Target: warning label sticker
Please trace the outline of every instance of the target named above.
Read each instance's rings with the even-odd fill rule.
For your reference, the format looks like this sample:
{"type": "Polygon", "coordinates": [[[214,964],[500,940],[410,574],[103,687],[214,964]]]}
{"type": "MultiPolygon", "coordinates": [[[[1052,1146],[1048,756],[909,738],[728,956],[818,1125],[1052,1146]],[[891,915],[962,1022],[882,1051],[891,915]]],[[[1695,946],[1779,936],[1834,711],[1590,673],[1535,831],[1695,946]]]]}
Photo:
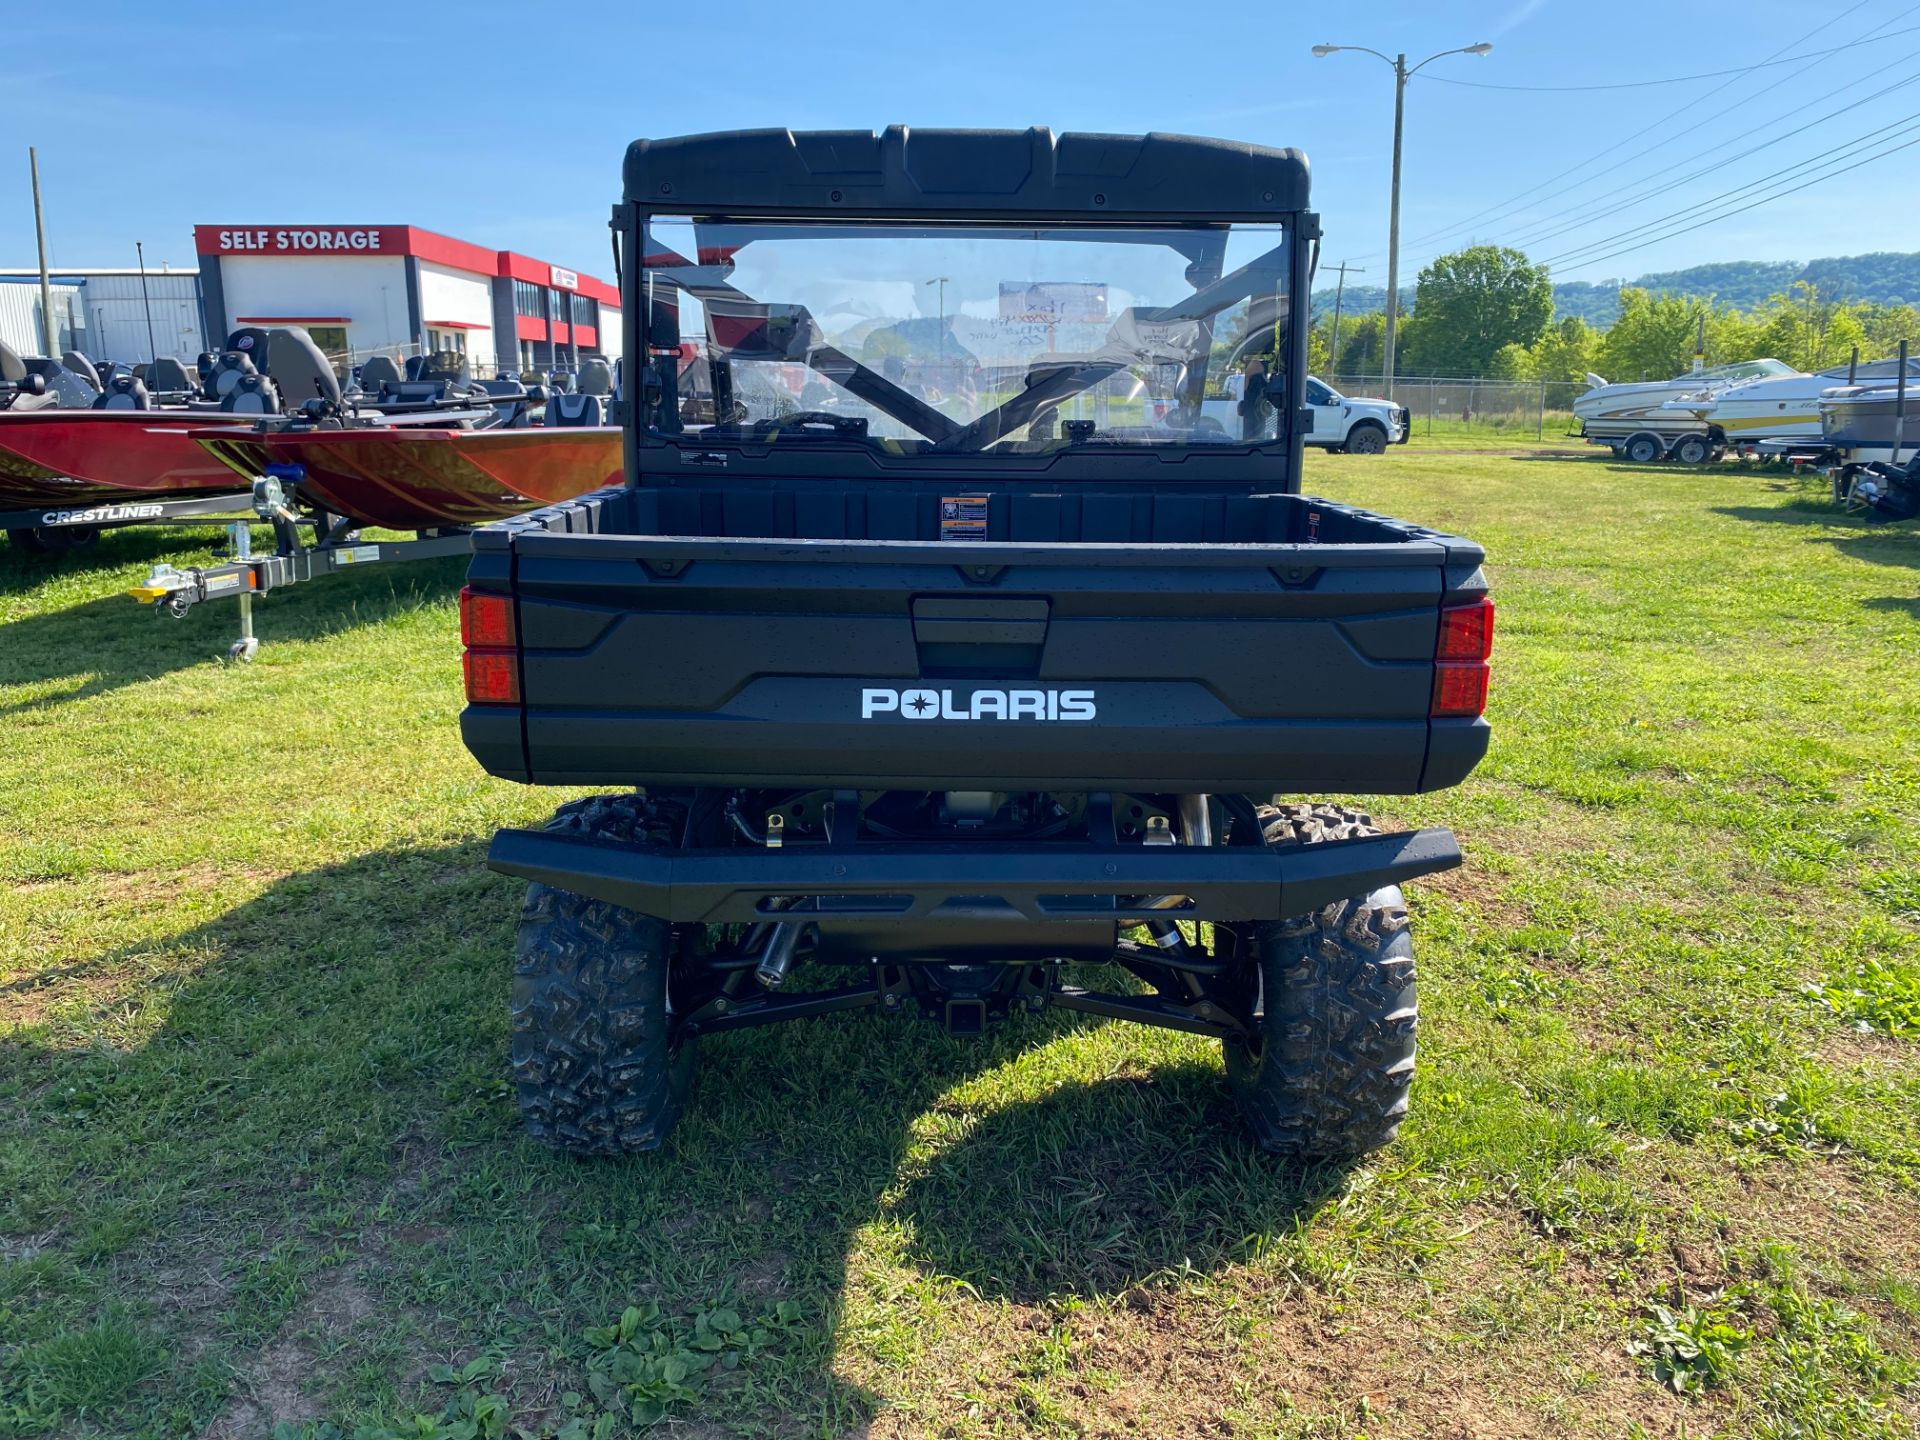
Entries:
{"type": "Polygon", "coordinates": [[[943,496],[940,503],[940,518],[941,540],[983,542],[987,539],[988,499],[986,495],[943,496]]]}

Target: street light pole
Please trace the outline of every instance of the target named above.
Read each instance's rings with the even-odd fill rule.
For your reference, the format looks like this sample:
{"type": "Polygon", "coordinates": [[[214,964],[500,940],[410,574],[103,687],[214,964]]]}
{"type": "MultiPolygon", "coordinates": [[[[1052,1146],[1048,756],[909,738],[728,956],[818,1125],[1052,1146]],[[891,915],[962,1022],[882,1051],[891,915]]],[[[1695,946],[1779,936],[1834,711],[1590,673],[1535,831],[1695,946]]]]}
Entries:
{"type": "Polygon", "coordinates": [[[1343,50],[1353,50],[1372,55],[1390,65],[1395,73],[1395,102],[1391,178],[1388,268],[1383,361],[1385,396],[1390,400],[1393,396],[1398,308],[1398,252],[1405,86],[1409,78],[1434,60],[1453,54],[1487,55],[1493,49],[1491,43],[1481,42],[1473,45],[1437,52],[1409,68],[1404,52],[1391,57],[1368,47],[1323,44],[1312,47],[1312,54],[1318,59],[1343,50]]]}

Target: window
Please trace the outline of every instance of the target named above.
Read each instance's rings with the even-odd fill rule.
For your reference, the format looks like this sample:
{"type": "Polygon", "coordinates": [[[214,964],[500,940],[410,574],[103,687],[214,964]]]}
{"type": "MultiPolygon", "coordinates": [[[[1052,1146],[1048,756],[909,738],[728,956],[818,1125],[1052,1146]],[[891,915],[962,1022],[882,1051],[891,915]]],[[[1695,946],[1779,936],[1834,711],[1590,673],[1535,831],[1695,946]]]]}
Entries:
{"type": "Polygon", "coordinates": [[[429,327],[427,331],[428,350],[433,353],[455,352],[464,355],[467,349],[466,332],[462,330],[429,327]]]}
{"type": "Polygon", "coordinates": [[[314,343],[330,360],[343,358],[348,350],[346,326],[308,326],[307,328],[314,343]]]}
{"type": "Polygon", "coordinates": [[[571,297],[571,307],[572,324],[592,326],[595,324],[594,305],[590,298],[574,293],[571,297]]]}
{"type": "Polygon", "coordinates": [[[544,288],[528,281],[514,280],[514,297],[516,314],[543,320],[547,318],[544,288]]]}

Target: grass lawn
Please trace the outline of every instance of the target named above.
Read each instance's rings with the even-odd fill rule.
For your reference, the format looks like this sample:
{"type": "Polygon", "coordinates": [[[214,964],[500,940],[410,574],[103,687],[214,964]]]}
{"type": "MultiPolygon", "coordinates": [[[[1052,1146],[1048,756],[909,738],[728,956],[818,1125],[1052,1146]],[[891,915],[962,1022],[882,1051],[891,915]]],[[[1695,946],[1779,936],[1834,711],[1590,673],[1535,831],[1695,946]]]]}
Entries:
{"type": "Polygon", "coordinates": [[[158,558],[190,563],[211,532],[118,532],[82,561],[0,560],[0,1435],[602,1437],[663,1413],[668,1436],[1820,1437],[1912,1435],[1920,1408],[1920,533],[1835,513],[1817,480],[1435,449],[1311,459],[1309,487],[1484,541],[1500,607],[1491,756],[1467,787],[1375,807],[1393,825],[1454,825],[1469,866],[1411,889],[1425,1001],[1413,1115],[1397,1145],[1355,1168],[1298,1170],[1268,1161],[1243,1136],[1210,1041],[1060,1015],[1029,1018],[976,1043],[848,1016],[709,1040],[700,1094],[666,1152],[620,1164],[579,1164],[523,1142],[505,1080],[507,984],[519,887],[480,868],[486,836],[572,798],[487,780],[458,743],[457,560],[343,576],[267,598],[255,664],[226,666],[231,607],[163,622],[118,593],[158,558]]]}

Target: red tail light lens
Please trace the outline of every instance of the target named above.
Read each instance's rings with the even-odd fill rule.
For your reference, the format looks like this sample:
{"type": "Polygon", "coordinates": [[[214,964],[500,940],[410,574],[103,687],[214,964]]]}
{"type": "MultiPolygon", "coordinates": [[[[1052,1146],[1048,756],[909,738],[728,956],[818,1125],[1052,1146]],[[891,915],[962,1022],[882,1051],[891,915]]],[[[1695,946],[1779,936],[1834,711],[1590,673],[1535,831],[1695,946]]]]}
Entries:
{"type": "Polygon", "coordinates": [[[520,700],[517,653],[511,650],[470,649],[463,656],[466,696],[474,704],[518,704],[520,700]]]}
{"type": "Polygon", "coordinates": [[[1442,608],[1436,642],[1434,676],[1429,713],[1432,718],[1474,718],[1484,713],[1490,681],[1489,663],[1494,625],[1494,608],[1490,599],[1481,597],[1471,602],[1442,608]]]}
{"type": "Polygon", "coordinates": [[[460,625],[462,645],[470,647],[513,648],[516,641],[516,631],[511,597],[487,592],[478,592],[467,586],[459,594],[460,625]]]}
{"type": "Polygon", "coordinates": [[[1430,711],[1430,717],[1476,717],[1484,713],[1488,693],[1490,670],[1484,662],[1460,662],[1444,661],[1436,664],[1430,711]]]}
{"type": "Polygon", "coordinates": [[[1485,661],[1490,656],[1494,625],[1494,608],[1491,599],[1483,597],[1471,604],[1443,608],[1440,613],[1440,626],[1435,658],[1444,661],[1485,661]]]}

